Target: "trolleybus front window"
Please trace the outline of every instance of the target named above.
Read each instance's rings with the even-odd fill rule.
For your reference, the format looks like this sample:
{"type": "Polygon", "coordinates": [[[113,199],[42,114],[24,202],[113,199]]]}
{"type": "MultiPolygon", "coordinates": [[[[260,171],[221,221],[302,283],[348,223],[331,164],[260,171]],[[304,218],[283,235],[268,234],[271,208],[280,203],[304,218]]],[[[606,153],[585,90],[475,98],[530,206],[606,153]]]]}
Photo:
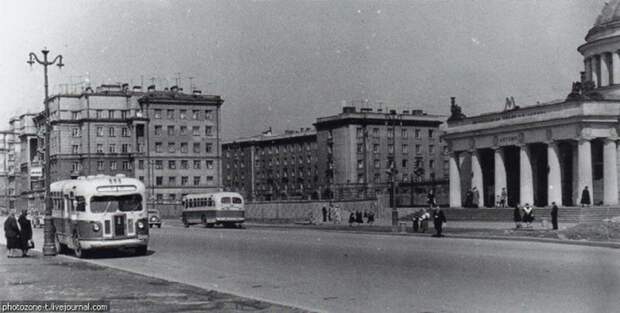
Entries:
{"type": "Polygon", "coordinates": [[[93,196],[91,199],[91,212],[96,213],[107,213],[120,211],[124,212],[133,211],[142,211],[142,197],[136,193],[135,195],[115,196],[93,196]]]}

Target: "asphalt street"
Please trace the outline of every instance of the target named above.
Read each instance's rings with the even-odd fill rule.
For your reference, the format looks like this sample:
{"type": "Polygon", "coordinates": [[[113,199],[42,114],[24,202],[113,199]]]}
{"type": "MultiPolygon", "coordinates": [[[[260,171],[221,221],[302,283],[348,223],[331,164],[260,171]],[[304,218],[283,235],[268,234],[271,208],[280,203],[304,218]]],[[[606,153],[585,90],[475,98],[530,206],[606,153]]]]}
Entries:
{"type": "Polygon", "coordinates": [[[401,236],[339,232],[326,232],[304,229],[271,229],[262,227],[258,229],[206,229],[198,226],[187,228],[166,225],[160,229],[153,229],[148,257],[102,254],[87,261],[165,279],[316,311],[341,312],[616,312],[620,304],[620,251],[615,249],[527,242],[401,236]]]}

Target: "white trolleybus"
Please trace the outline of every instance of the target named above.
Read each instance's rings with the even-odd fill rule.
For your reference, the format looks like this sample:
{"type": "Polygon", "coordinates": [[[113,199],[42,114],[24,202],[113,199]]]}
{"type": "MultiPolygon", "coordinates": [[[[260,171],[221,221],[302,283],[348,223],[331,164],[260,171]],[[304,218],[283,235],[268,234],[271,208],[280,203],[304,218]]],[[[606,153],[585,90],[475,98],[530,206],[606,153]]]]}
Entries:
{"type": "Polygon", "coordinates": [[[56,248],[59,253],[72,249],[77,257],[83,257],[89,252],[96,249],[134,248],[136,253],[141,255],[146,254],[149,236],[149,230],[145,198],[145,187],[141,181],[119,174],[115,176],[98,175],[69,180],[64,180],[52,183],[50,188],[53,207],[52,214],[55,231],[55,242],[56,248]]]}
{"type": "Polygon", "coordinates": [[[241,227],[244,220],[245,213],[243,197],[240,194],[232,192],[213,192],[215,193],[192,194],[185,195],[182,199],[183,209],[181,219],[186,228],[193,224],[202,224],[206,227],[212,227],[218,224],[231,227],[241,227]]]}

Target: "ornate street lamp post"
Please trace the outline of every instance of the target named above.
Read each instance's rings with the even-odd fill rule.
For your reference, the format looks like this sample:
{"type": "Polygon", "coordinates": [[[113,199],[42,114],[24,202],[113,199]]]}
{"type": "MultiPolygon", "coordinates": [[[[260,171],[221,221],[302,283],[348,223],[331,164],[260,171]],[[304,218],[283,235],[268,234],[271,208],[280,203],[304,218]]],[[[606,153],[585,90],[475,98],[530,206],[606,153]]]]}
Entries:
{"type": "Polygon", "coordinates": [[[56,56],[52,61],[48,61],[48,55],[49,51],[45,47],[41,52],[43,55],[43,60],[40,60],[37,55],[31,52],[27,62],[31,67],[35,62],[44,66],[44,85],[45,95],[44,99],[45,131],[44,171],[45,175],[45,206],[44,229],[44,243],[42,251],[45,256],[55,256],[57,253],[54,242],[54,229],[52,223],[52,203],[50,195],[51,174],[50,171],[50,135],[52,128],[50,118],[48,86],[48,66],[56,64],[60,68],[65,65],[62,62],[62,55],[56,56]]]}

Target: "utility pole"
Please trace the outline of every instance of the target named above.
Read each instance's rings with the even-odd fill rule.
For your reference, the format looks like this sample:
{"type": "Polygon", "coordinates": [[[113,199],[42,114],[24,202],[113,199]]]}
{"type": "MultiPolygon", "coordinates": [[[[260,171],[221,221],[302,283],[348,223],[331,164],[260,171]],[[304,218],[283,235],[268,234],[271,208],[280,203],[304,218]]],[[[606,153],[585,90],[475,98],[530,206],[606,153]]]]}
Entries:
{"type": "Polygon", "coordinates": [[[45,151],[44,155],[45,175],[45,206],[44,229],[44,244],[42,249],[44,256],[55,256],[57,253],[54,241],[55,233],[52,222],[52,203],[50,195],[51,176],[50,169],[50,134],[52,130],[50,116],[48,86],[48,66],[56,64],[60,69],[64,65],[62,61],[62,55],[56,56],[52,61],[48,61],[48,55],[49,51],[45,47],[41,52],[43,55],[43,61],[39,60],[36,54],[31,52],[29,55],[29,61],[26,61],[31,67],[35,62],[44,66],[44,87],[45,93],[44,97],[45,131],[45,151]]]}

